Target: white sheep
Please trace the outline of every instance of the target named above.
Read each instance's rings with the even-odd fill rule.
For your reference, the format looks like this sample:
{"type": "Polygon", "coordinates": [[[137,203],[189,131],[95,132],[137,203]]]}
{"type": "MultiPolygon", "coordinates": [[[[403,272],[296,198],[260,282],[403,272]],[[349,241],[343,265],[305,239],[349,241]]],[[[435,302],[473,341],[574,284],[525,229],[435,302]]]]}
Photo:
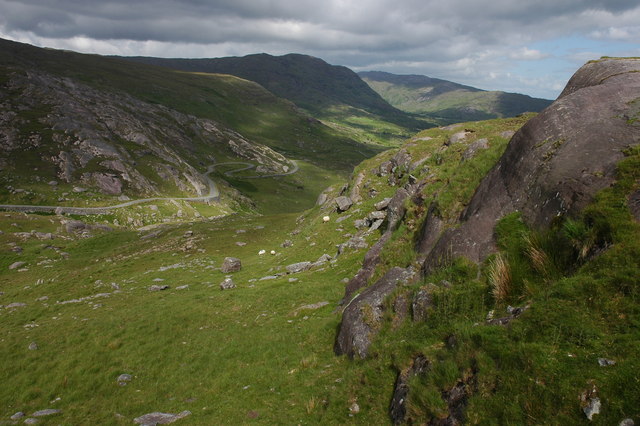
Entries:
{"type": "Polygon", "coordinates": [[[324,216],[323,218],[323,222],[326,223],[330,221],[330,217],[328,216],[324,216]]]}
{"type": "Polygon", "coordinates": [[[271,250],[270,253],[271,255],[275,255],[276,253],[276,251],[275,250],[271,250]]]}
{"type": "Polygon", "coordinates": [[[262,249],[264,250],[261,250],[257,253],[260,255],[264,255],[266,252],[266,250],[262,249]]]}

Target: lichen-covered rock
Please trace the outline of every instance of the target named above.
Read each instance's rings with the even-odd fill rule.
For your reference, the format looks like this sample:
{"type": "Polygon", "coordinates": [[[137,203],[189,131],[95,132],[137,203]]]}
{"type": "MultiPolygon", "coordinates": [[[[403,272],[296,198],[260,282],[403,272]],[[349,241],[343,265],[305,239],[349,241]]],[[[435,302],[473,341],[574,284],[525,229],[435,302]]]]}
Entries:
{"type": "Polygon", "coordinates": [[[425,257],[425,270],[439,264],[439,259],[463,256],[478,263],[495,250],[494,229],[497,220],[512,212],[519,211],[527,224],[535,228],[548,226],[555,217],[576,214],[584,208],[598,191],[611,185],[615,178],[616,164],[623,158],[625,149],[640,143],[640,126],[634,125],[629,118],[638,116],[633,103],[640,97],[640,59],[603,59],[585,65],[576,72],[559,98],[554,103],[528,122],[514,135],[497,164],[483,179],[460,219],[460,225],[444,232],[425,257]]]}
{"type": "Polygon", "coordinates": [[[381,318],[387,308],[384,303],[387,296],[393,292],[399,285],[412,282],[417,276],[416,272],[411,268],[405,268],[394,267],[373,285],[365,290],[348,303],[343,312],[342,319],[334,349],[337,355],[345,354],[351,357],[366,358],[373,337],[379,332],[381,318]]]}
{"type": "Polygon", "coordinates": [[[353,202],[349,197],[345,196],[340,196],[335,199],[335,201],[336,205],[339,211],[342,212],[347,211],[353,204],[353,202]]]}

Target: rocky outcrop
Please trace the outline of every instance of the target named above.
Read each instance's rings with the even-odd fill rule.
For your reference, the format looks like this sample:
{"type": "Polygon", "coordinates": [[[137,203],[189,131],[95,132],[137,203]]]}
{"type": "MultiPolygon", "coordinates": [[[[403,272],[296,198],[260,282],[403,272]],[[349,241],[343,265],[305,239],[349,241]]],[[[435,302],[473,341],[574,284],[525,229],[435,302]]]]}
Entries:
{"type": "Polygon", "coordinates": [[[640,96],[640,59],[604,59],[586,65],[576,72],[557,101],[526,124],[514,135],[501,159],[482,181],[460,219],[460,225],[434,237],[440,227],[439,223],[427,221],[420,246],[425,258],[425,266],[427,270],[447,258],[463,256],[478,263],[495,250],[493,230],[497,221],[508,213],[519,211],[526,223],[534,227],[545,227],[557,216],[576,214],[590,202],[596,192],[609,186],[614,181],[617,162],[622,159],[624,148],[640,143],[640,129],[632,120],[638,113],[636,104],[640,96]]]}
{"type": "Polygon", "coordinates": [[[380,330],[383,313],[389,308],[385,305],[385,298],[390,294],[400,285],[411,283],[417,278],[417,272],[411,268],[404,268],[394,267],[373,285],[365,290],[348,303],[343,312],[342,319],[334,349],[337,355],[345,354],[352,357],[366,358],[372,339],[380,330]]]}
{"type": "MultiPolygon", "coordinates": [[[[27,150],[39,153],[45,170],[55,169],[56,176],[46,176],[72,184],[82,180],[83,186],[94,187],[107,195],[118,195],[123,191],[141,195],[160,195],[163,189],[162,183],[167,182],[185,192],[202,196],[209,187],[208,182],[192,165],[203,163],[202,146],[207,146],[207,152],[235,155],[257,162],[264,173],[286,173],[296,166],[282,155],[265,146],[249,141],[241,135],[210,120],[193,117],[159,105],[147,103],[127,94],[100,90],[68,78],[63,78],[35,70],[16,71],[8,74],[7,80],[0,85],[0,161],[17,157],[27,150]],[[32,111],[27,114],[16,114],[16,111],[32,111]]],[[[9,174],[17,166],[10,160],[9,174]]]]}

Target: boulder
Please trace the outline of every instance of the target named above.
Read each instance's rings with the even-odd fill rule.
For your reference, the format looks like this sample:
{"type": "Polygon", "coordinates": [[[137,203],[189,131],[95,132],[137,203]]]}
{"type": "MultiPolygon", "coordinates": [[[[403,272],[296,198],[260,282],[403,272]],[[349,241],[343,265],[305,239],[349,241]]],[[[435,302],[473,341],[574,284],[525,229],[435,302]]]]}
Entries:
{"type": "Polygon", "coordinates": [[[219,284],[221,290],[226,290],[236,288],[236,286],[234,282],[231,278],[225,278],[222,283],[219,284]]]}
{"type": "Polygon", "coordinates": [[[225,257],[221,269],[223,273],[230,273],[240,271],[242,267],[240,259],[233,257],[225,257]]]}
{"type": "Polygon", "coordinates": [[[462,155],[462,161],[468,160],[472,158],[476,155],[479,150],[485,150],[489,148],[488,139],[482,138],[471,143],[462,155]]]}
{"type": "Polygon", "coordinates": [[[381,211],[377,210],[379,211],[374,211],[369,213],[367,217],[368,220],[372,222],[378,220],[383,220],[385,219],[387,215],[385,211],[381,211]]]}
{"type": "Polygon", "coordinates": [[[443,260],[462,256],[479,263],[496,250],[494,228],[497,220],[512,212],[519,211],[525,223],[534,228],[546,228],[556,217],[577,215],[591,201],[597,192],[610,186],[615,180],[617,163],[622,159],[627,148],[640,143],[640,128],[629,124],[627,117],[635,117],[633,102],[640,97],[640,59],[603,59],[588,63],[575,73],[558,99],[538,115],[527,122],[511,139],[503,155],[494,167],[483,179],[460,218],[460,223],[444,232],[426,255],[424,268],[428,271],[443,260]]]}
{"type": "Polygon", "coordinates": [[[343,212],[348,210],[353,204],[353,202],[349,197],[345,196],[340,196],[335,199],[335,202],[339,211],[343,212]]]}
{"type": "Polygon", "coordinates": [[[429,369],[431,364],[424,355],[418,355],[413,359],[411,366],[398,373],[390,407],[390,415],[391,419],[394,424],[401,424],[405,422],[406,411],[406,407],[410,390],[409,384],[410,380],[415,376],[423,374],[429,369]]]}
{"type": "Polygon", "coordinates": [[[391,197],[387,197],[380,201],[376,203],[375,202],[374,208],[375,206],[376,210],[383,210],[387,208],[391,199],[391,197]]]}
{"type": "Polygon", "coordinates": [[[380,330],[382,317],[386,309],[385,300],[399,285],[410,283],[417,278],[416,271],[411,268],[394,267],[375,283],[349,302],[343,312],[342,319],[334,348],[337,355],[345,354],[352,358],[356,357],[366,358],[372,340],[380,330]]]}

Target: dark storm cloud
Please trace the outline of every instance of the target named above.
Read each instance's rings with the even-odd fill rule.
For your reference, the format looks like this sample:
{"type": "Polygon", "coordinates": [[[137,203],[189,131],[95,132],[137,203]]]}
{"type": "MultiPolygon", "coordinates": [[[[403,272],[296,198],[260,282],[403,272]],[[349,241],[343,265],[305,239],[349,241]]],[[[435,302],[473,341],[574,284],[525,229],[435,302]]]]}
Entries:
{"type": "Polygon", "coordinates": [[[404,72],[423,69],[438,71],[460,79],[473,74],[487,75],[505,67],[513,60],[539,60],[549,55],[529,46],[538,41],[578,34],[595,39],[637,43],[640,25],[640,7],[637,0],[543,0],[533,1],[511,0],[324,0],[180,0],[0,0],[0,35],[41,45],[105,53],[193,57],[239,55],[264,51],[275,54],[291,52],[309,53],[329,61],[357,68],[377,68],[404,72]]]}

